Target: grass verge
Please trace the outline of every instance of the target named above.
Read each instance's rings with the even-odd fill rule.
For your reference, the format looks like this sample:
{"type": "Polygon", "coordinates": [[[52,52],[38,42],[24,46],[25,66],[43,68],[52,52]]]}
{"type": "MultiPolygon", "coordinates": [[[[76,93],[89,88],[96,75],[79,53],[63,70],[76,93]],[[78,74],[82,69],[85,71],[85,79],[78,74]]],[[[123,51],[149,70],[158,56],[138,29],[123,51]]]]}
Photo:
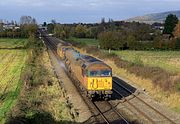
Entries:
{"type": "Polygon", "coordinates": [[[21,74],[21,79],[23,83],[23,87],[21,91],[20,96],[17,102],[16,106],[14,106],[12,110],[6,115],[8,118],[6,121],[7,124],[17,123],[44,124],[70,123],[74,123],[74,118],[72,114],[71,107],[67,102],[64,91],[63,91],[59,85],[59,82],[54,73],[52,69],[48,54],[46,51],[44,46],[41,41],[38,40],[32,44],[28,50],[28,58],[26,64],[26,66],[22,75],[21,74]]]}

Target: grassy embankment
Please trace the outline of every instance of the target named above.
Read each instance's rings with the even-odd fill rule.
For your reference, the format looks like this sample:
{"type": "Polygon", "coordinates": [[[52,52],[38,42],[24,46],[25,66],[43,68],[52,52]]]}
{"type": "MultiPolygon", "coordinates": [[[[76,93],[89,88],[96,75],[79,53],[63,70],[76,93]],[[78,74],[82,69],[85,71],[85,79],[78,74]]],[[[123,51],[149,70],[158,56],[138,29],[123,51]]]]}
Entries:
{"type": "MultiPolygon", "coordinates": [[[[1,107],[2,116],[0,120],[0,123],[28,123],[39,124],[69,123],[73,121],[71,106],[67,102],[65,96],[65,92],[60,88],[58,79],[56,77],[52,69],[48,54],[45,49],[41,41],[37,41],[29,45],[28,43],[29,47],[27,50],[23,50],[26,55],[24,61],[18,57],[15,62],[21,61],[17,64],[19,66],[23,66],[24,68],[22,72],[16,73],[19,71],[12,71],[16,75],[17,81],[13,80],[13,86],[6,91],[8,91],[14,87],[17,87],[15,92],[12,95],[12,97],[7,97],[7,102],[1,107]],[[7,107],[8,103],[10,103],[11,99],[13,99],[13,103],[7,107]]],[[[3,61],[9,61],[5,60],[2,56],[3,61]]],[[[5,67],[8,63],[4,63],[5,67]]],[[[8,78],[6,75],[4,79],[8,78]]],[[[6,87],[5,84],[1,86],[6,87]]],[[[14,53],[18,54],[17,53],[10,50],[14,53]]],[[[17,49],[13,51],[18,51],[17,49]]],[[[7,42],[10,40],[9,38],[7,42]]],[[[10,58],[12,57],[7,57],[10,58]]]]}
{"type": "Polygon", "coordinates": [[[113,73],[131,81],[132,84],[137,86],[138,87],[144,89],[159,102],[180,113],[180,72],[179,67],[180,59],[180,52],[176,51],[114,51],[110,54],[109,55],[107,51],[100,51],[97,49],[90,48],[85,48],[85,51],[90,54],[105,60],[107,64],[109,64],[113,69],[113,73]]]}

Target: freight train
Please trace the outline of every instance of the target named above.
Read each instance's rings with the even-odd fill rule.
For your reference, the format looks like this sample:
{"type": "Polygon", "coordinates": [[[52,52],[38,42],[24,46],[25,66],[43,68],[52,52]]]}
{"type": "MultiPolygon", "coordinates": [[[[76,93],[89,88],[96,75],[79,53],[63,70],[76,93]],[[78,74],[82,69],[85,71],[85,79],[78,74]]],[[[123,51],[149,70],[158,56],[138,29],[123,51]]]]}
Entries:
{"type": "Polygon", "coordinates": [[[82,89],[86,92],[87,96],[91,99],[97,98],[106,99],[110,99],[112,94],[112,68],[106,64],[102,61],[98,59],[91,56],[82,54],[73,48],[71,45],[67,44],[63,44],[59,43],[58,45],[57,52],[59,56],[64,62],[69,74],[72,75],[70,76],[79,83],[82,89]]]}

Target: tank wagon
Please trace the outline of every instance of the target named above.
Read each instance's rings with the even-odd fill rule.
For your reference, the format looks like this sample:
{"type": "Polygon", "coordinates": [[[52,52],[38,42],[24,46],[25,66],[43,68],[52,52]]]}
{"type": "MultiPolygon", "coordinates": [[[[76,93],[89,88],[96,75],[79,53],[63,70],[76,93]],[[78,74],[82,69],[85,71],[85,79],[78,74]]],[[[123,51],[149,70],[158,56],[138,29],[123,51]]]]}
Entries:
{"type": "Polygon", "coordinates": [[[108,99],[111,97],[112,93],[112,71],[111,67],[106,64],[102,61],[91,56],[82,54],[80,53],[76,50],[71,47],[73,46],[59,44],[58,47],[58,53],[61,59],[63,59],[66,67],[69,73],[74,80],[78,81],[82,89],[86,92],[88,97],[92,99],[93,98],[99,98],[108,99]]]}

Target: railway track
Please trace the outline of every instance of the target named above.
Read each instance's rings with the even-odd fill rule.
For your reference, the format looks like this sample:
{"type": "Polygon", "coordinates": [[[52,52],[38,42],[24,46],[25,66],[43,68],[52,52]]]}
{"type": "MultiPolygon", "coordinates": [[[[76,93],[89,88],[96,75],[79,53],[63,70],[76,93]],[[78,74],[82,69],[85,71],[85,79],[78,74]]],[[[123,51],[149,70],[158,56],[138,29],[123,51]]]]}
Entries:
{"type": "MultiPolygon", "coordinates": [[[[118,112],[112,105],[109,105],[110,103],[106,101],[94,101],[90,103],[86,101],[87,105],[90,105],[92,110],[93,109],[96,108],[96,112],[95,112],[94,116],[102,116],[100,117],[94,117],[96,118],[100,118],[101,121],[97,121],[97,122],[101,122],[102,120],[106,123],[112,123],[110,122],[119,123],[128,123],[128,121],[119,113],[118,112]],[[107,113],[115,113],[111,116],[108,116],[112,114],[107,114],[107,113]],[[110,108],[109,109],[105,111],[104,108],[108,107],[106,108],[110,108]],[[117,120],[118,122],[114,121],[117,120]],[[114,118],[116,119],[113,119],[114,118]]],[[[176,124],[173,120],[162,113],[153,107],[148,103],[147,103],[126,87],[119,83],[119,80],[115,79],[112,81],[119,87],[120,87],[126,92],[130,94],[140,102],[146,106],[160,116],[167,122],[174,124],[176,124]]],[[[131,106],[139,113],[144,117],[150,122],[153,124],[158,123],[158,121],[153,118],[147,114],[148,113],[144,111],[146,110],[141,110],[143,109],[136,106],[136,105],[132,103],[123,95],[117,89],[113,89],[115,93],[121,96],[124,101],[128,103],[131,106]]],[[[53,41],[48,41],[47,45],[51,45],[50,46],[52,49],[52,51],[57,58],[58,56],[56,51],[57,49],[57,40],[56,42],[52,40],[53,41]]]]}
{"type": "Polygon", "coordinates": [[[111,106],[111,103],[107,101],[93,101],[94,106],[96,107],[103,118],[106,122],[106,123],[111,124],[109,123],[117,124],[115,123],[120,124],[129,124],[129,122],[125,119],[121,113],[120,114],[112,104],[111,106]]]}
{"type": "MultiPolygon", "coordinates": [[[[77,82],[75,83],[74,84],[80,93],[82,97],[86,103],[89,107],[93,114],[93,116],[91,117],[95,118],[95,123],[103,123],[112,124],[110,123],[117,124],[115,123],[120,124],[129,124],[129,122],[125,119],[121,113],[120,114],[112,104],[111,106],[111,103],[107,101],[92,101],[86,97],[86,94],[82,92],[80,86],[79,88],[80,83],[79,85],[77,82]]],[[[49,39],[45,38],[44,41],[45,39],[45,44],[50,48],[53,54],[57,57],[58,57],[56,50],[57,50],[57,43],[53,42],[54,41],[49,41],[49,39]]],[[[76,81],[72,79],[71,79],[74,83],[76,81]]]]}
{"type": "Polygon", "coordinates": [[[150,115],[146,113],[148,112],[144,112],[147,110],[141,110],[143,109],[136,106],[136,105],[130,102],[131,101],[127,99],[127,98],[123,95],[127,93],[132,95],[134,99],[135,97],[137,100],[137,102],[141,102],[142,104],[141,103],[142,107],[144,105],[148,107],[148,108],[152,110],[152,112],[155,112],[158,117],[158,115],[164,118],[164,120],[165,120],[172,124],[177,124],[172,120],[170,120],[172,119],[168,117],[152,106],[148,103],[146,102],[138,96],[133,92],[126,87],[120,83],[120,79],[116,77],[117,78],[113,78],[113,83],[118,87],[122,87],[120,88],[124,90],[124,91],[120,93],[120,91],[116,89],[113,89],[114,92],[120,96],[121,96],[121,97],[124,101],[125,102],[126,102],[136,110],[148,120],[153,124],[159,123],[153,119],[153,118],[149,116],[150,115]]]}

